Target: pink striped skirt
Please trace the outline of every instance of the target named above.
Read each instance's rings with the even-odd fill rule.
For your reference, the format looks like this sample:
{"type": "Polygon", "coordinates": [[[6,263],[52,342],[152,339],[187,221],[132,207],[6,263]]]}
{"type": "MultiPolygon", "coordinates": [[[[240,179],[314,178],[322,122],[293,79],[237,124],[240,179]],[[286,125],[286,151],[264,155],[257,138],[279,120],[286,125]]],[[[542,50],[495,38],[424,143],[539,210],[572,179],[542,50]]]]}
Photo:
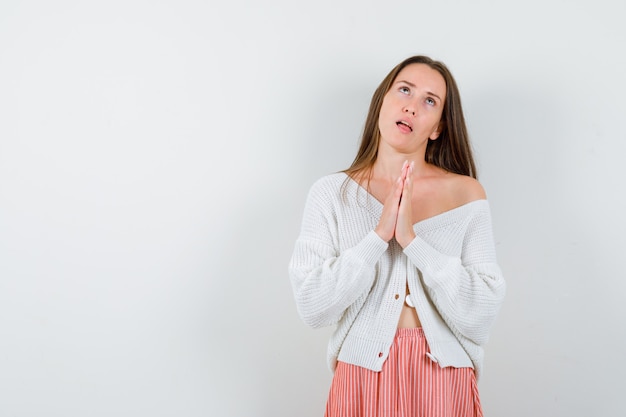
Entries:
{"type": "Polygon", "coordinates": [[[429,349],[422,328],[410,328],[398,329],[387,360],[384,364],[381,373],[339,361],[334,374],[326,407],[325,417],[483,417],[474,370],[470,368],[442,368],[425,356],[429,349]]]}

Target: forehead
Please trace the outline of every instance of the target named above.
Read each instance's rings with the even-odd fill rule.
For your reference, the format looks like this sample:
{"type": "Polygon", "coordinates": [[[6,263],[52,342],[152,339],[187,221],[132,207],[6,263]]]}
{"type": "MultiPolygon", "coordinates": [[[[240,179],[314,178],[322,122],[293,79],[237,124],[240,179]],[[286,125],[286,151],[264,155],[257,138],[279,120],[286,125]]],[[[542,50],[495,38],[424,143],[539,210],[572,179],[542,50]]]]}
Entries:
{"type": "Polygon", "coordinates": [[[402,81],[410,83],[416,86],[417,88],[427,90],[440,96],[440,97],[444,97],[446,92],[446,82],[442,75],[436,70],[425,64],[421,64],[417,63],[408,65],[399,72],[394,81],[394,84],[402,81]]]}

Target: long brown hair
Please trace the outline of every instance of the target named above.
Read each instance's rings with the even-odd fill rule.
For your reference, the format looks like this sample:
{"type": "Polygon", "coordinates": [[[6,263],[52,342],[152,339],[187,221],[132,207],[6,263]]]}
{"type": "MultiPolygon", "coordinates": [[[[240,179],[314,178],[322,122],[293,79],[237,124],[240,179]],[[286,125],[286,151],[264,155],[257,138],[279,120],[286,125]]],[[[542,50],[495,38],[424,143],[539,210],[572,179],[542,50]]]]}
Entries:
{"type": "Polygon", "coordinates": [[[457,85],[451,73],[445,65],[426,56],[414,56],[406,59],[395,67],[383,80],[373,94],[365,124],[359,150],[351,166],[343,172],[354,178],[360,176],[371,177],[371,169],[377,158],[380,138],[379,124],[379,116],[384,97],[402,69],[411,64],[425,64],[440,73],[446,82],[446,95],[441,119],[442,129],[439,137],[435,140],[429,140],[426,149],[425,158],[427,162],[451,172],[477,178],[477,174],[461,104],[460,95],[457,85]]]}

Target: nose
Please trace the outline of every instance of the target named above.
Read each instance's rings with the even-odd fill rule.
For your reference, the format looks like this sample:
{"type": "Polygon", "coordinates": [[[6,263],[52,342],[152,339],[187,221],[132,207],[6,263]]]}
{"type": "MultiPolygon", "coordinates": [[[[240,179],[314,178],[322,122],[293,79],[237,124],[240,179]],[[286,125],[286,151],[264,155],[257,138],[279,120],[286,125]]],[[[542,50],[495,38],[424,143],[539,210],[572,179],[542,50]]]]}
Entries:
{"type": "Polygon", "coordinates": [[[415,109],[411,106],[407,105],[404,109],[404,112],[407,113],[411,114],[411,115],[415,116],[415,109]]]}

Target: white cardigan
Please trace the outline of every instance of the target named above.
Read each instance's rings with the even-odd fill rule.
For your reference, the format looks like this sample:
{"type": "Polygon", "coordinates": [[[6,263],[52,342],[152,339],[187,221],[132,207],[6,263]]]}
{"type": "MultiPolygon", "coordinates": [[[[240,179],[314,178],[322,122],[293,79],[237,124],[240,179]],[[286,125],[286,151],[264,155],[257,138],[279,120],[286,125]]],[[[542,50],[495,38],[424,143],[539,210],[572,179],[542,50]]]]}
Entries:
{"type": "Polygon", "coordinates": [[[338,360],[377,371],[381,370],[395,335],[406,292],[407,283],[430,349],[429,358],[443,367],[473,367],[479,377],[489,330],[498,312],[505,293],[505,283],[496,260],[489,206],[487,200],[477,200],[416,223],[414,229],[417,237],[404,249],[393,239],[387,244],[374,231],[382,212],[383,205],[343,172],[321,177],[310,189],[304,211],[302,225],[289,266],[289,273],[299,314],[305,323],[313,327],[337,325],[328,345],[328,365],[333,372],[338,360]]]}

